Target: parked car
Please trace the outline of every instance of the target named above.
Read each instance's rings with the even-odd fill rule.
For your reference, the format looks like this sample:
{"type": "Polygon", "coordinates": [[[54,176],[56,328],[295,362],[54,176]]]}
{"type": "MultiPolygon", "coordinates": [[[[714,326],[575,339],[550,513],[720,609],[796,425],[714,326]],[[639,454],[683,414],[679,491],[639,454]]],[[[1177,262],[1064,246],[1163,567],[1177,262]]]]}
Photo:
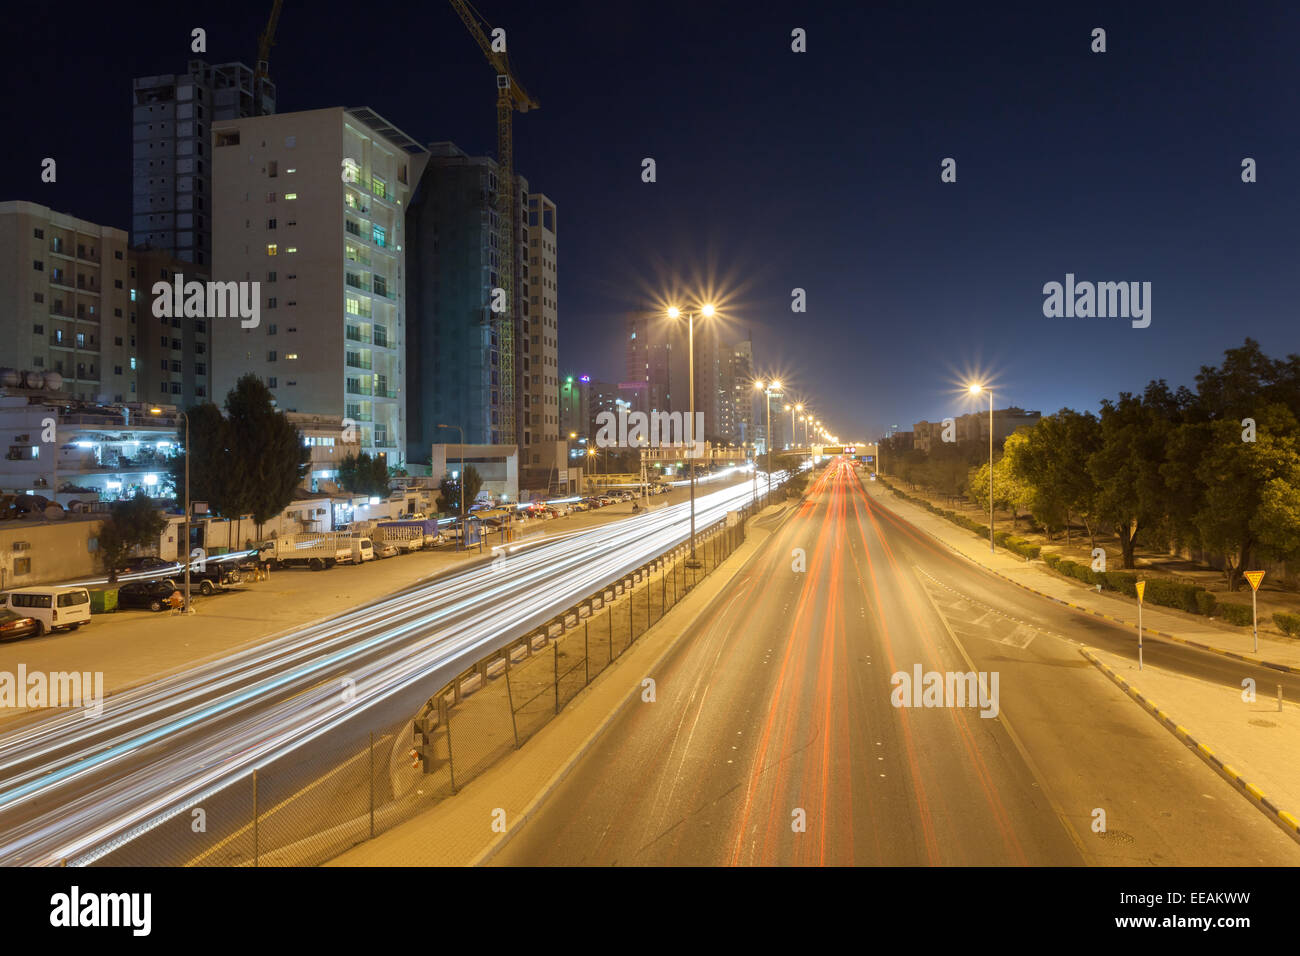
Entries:
{"type": "Polygon", "coordinates": [[[179,567],[178,561],[168,561],[155,556],[141,556],[127,559],[114,571],[118,574],[124,574],[151,571],[167,571],[174,570],[179,567]]]}
{"type": "Polygon", "coordinates": [[[373,543],[373,554],[376,559],[382,559],[397,556],[400,552],[396,545],[388,541],[375,540],[373,543]]]}
{"type": "MultiPolygon", "coordinates": [[[[242,571],[232,563],[209,561],[202,571],[192,567],[190,576],[191,582],[191,591],[197,589],[202,595],[210,595],[221,589],[242,582],[242,571]]],[[[184,573],[183,569],[178,573],[170,575],[162,580],[175,586],[183,587],[184,573]]]]}
{"type": "Polygon", "coordinates": [[[15,640],[30,636],[40,635],[42,631],[41,623],[34,617],[26,616],[7,609],[0,609],[0,640],[15,640]]]}
{"type": "Polygon", "coordinates": [[[160,580],[129,582],[118,588],[118,608],[146,608],[154,612],[160,612],[168,607],[168,601],[176,590],[169,582],[160,580]]]}
{"type": "Polygon", "coordinates": [[[81,587],[49,585],[16,589],[8,592],[3,597],[3,607],[18,614],[35,618],[41,626],[41,634],[62,628],[75,629],[90,621],[90,599],[88,589],[81,587]]]}

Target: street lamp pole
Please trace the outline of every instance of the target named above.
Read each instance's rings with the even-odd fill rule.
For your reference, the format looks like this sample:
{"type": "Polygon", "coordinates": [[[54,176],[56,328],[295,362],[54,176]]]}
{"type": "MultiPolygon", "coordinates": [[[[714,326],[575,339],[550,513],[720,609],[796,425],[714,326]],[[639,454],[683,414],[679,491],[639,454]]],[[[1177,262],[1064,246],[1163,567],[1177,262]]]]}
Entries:
{"type": "MultiPolygon", "coordinates": [[[[687,432],[690,437],[690,446],[685,457],[689,467],[690,511],[690,533],[691,563],[693,567],[696,560],[695,501],[696,468],[695,453],[698,443],[698,437],[695,433],[696,414],[695,409],[693,324],[695,312],[685,313],[688,323],[688,354],[690,407],[690,417],[687,432]]],[[[707,319],[714,314],[713,304],[706,304],[700,308],[700,314],[707,319]]],[[[674,320],[683,314],[677,307],[669,307],[668,316],[674,320]]]]}
{"type": "MultiPolygon", "coordinates": [[[[994,398],[992,388],[987,388],[989,399],[989,499],[990,515],[989,524],[991,552],[995,552],[994,525],[994,490],[993,457],[994,427],[994,398]]],[[[977,395],[987,387],[977,383],[969,386],[969,392],[973,395],[977,395]]]]}
{"type": "MultiPolygon", "coordinates": [[[[191,606],[191,562],[190,523],[190,439],[187,413],[178,409],[177,414],[181,415],[184,425],[184,444],[185,466],[183,534],[182,538],[184,561],[184,613],[189,614],[191,606]]],[[[162,415],[162,408],[150,407],[150,414],[162,415]]]]}
{"type": "Polygon", "coordinates": [[[464,537],[467,529],[466,524],[464,498],[464,485],[465,481],[463,456],[464,452],[463,429],[460,425],[452,426],[440,423],[436,427],[448,429],[454,428],[458,430],[460,461],[458,484],[459,488],[461,530],[461,534],[458,538],[458,550],[462,549],[464,537]]]}

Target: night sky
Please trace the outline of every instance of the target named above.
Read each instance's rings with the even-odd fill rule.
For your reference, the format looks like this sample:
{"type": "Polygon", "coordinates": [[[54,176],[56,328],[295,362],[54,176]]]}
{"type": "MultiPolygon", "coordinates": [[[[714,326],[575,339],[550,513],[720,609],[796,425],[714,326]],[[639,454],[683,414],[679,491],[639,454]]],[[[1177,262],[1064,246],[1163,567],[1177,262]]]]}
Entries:
{"type": "MultiPolygon", "coordinates": [[[[995,383],[999,406],[1096,408],[1099,399],[1159,377],[1190,385],[1196,371],[1250,334],[1274,357],[1300,350],[1296,287],[1300,279],[1300,3],[1096,3],[958,4],[878,3],[534,2],[479,0],[481,14],[507,30],[511,62],[542,109],[515,118],[515,167],[559,208],[560,370],[616,381],[623,377],[622,312],[656,307],[693,290],[721,301],[734,339],[752,333],[760,371],[789,379],[843,438],[971,410],[956,386],[974,373],[995,383]],[[1152,323],[1136,330],[1123,318],[1044,318],[1042,286],[1069,273],[1081,280],[1152,282],[1152,323]],[[957,183],[940,183],[940,161],[957,159],[957,183]],[[1091,30],[1106,28],[1107,53],[1090,53],[1091,30]],[[1258,161],[1258,183],[1241,182],[1242,158],[1258,161]],[[807,30],[808,53],[790,52],[794,27],[807,30]],[[794,287],[807,290],[807,314],[789,310],[794,287]],[[658,182],[641,182],[642,158],[656,159],[658,182]]],[[[270,0],[187,5],[167,3],[22,5],[7,12],[8,141],[3,157],[4,200],[22,199],[130,230],[130,88],[134,76],[184,71],[193,26],[207,28],[209,62],[253,61],[270,0]],[[44,156],[59,160],[57,185],[38,182],[44,156]]],[[[478,48],[446,2],[334,5],[286,0],[271,61],[280,112],[367,104],[420,142],[450,139],[474,154],[495,151],[495,81],[478,48]]]]}

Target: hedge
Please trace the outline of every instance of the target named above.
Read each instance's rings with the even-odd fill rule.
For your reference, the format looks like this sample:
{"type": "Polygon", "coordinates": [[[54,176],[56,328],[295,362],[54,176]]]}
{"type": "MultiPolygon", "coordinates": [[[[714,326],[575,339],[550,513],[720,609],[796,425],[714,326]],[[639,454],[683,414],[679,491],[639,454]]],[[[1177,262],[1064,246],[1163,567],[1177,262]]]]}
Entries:
{"type": "Polygon", "coordinates": [[[1273,615],[1273,619],[1278,628],[1285,634],[1292,637],[1300,637],[1300,614],[1296,614],[1284,612],[1277,612],[1273,615]]]}
{"type": "Polygon", "coordinates": [[[1250,626],[1254,620],[1251,605],[1225,602],[1220,601],[1217,605],[1216,615],[1229,623],[1241,626],[1250,626]]]}
{"type": "Polygon", "coordinates": [[[1200,613],[1198,599],[1198,594],[1205,593],[1204,589],[1198,586],[1174,580],[1155,578],[1147,581],[1144,598],[1151,603],[1179,609],[1191,613],[1200,613]]]}
{"type": "Polygon", "coordinates": [[[1217,604],[1217,599],[1214,594],[1203,590],[1198,590],[1195,596],[1197,614],[1199,613],[1207,617],[1214,615],[1217,604]]]}
{"type": "Polygon", "coordinates": [[[1002,542],[1003,547],[1015,554],[1030,560],[1039,558],[1041,554],[1041,546],[1020,538],[1008,535],[1002,542]]]}

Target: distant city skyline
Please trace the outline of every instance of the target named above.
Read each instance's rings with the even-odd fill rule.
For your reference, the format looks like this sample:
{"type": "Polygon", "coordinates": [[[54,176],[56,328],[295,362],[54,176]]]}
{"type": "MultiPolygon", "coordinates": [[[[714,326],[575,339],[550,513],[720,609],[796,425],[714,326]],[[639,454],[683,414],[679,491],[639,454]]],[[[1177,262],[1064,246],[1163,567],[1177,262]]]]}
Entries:
{"type": "MultiPolygon", "coordinates": [[[[1194,2],[1166,10],[1103,2],[1077,12],[1017,3],[996,13],[959,6],[920,21],[903,9],[871,10],[824,4],[792,10],[768,2],[610,9],[590,1],[542,8],[498,0],[480,11],[508,31],[511,60],[542,108],[515,118],[515,165],[567,212],[563,275],[557,297],[559,366],[614,380],[622,361],[620,316],[686,291],[723,293],[728,321],[753,335],[757,374],[779,374],[811,393],[833,429],[870,438],[890,425],[970,411],[960,384],[974,375],[992,381],[998,402],[1043,410],[1096,409],[1100,400],[1159,378],[1191,386],[1197,370],[1249,335],[1276,357],[1300,348],[1293,289],[1300,215],[1300,84],[1291,45],[1300,28],[1300,10],[1282,3],[1251,4],[1249,17],[1224,17],[1222,8],[1194,2]],[[1151,283],[1150,327],[1136,329],[1125,319],[1045,317],[1043,286],[1069,274],[1088,280],[1151,283]],[[1107,52],[1090,52],[1091,30],[1107,29],[1107,52]],[[789,49],[795,26],[807,31],[807,53],[789,49]],[[793,289],[805,290],[807,312],[790,312],[793,289]],[[956,159],[956,182],[940,181],[945,158],[956,159]],[[1257,182],[1242,182],[1243,160],[1255,160],[1257,182]],[[640,178],[646,157],[656,160],[656,182],[640,178]]],[[[28,40],[9,57],[10,89],[23,89],[39,74],[42,92],[10,107],[24,137],[2,160],[8,199],[37,202],[82,220],[131,229],[131,83],[136,77],[183,71],[189,59],[251,63],[269,5],[238,0],[206,12],[207,52],[190,50],[193,13],[160,3],[139,4],[132,19],[90,4],[57,24],[34,7],[13,12],[13,30],[28,40]],[[44,69],[51,44],[80,71],[44,69]],[[45,157],[58,161],[57,183],[39,181],[45,157]],[[49,102],[79,103],[73,124],[49,102]]],[[[367,104],[424,143],[453,139],[473,155],[495,151],[494,77],[449,7],[433,4],[408,12],[400,41],[390,45],[382,71],[320,70],[321,57],[347,36],[347,21],[284,9],[270,62],[280,112],[367,104]]]]}

